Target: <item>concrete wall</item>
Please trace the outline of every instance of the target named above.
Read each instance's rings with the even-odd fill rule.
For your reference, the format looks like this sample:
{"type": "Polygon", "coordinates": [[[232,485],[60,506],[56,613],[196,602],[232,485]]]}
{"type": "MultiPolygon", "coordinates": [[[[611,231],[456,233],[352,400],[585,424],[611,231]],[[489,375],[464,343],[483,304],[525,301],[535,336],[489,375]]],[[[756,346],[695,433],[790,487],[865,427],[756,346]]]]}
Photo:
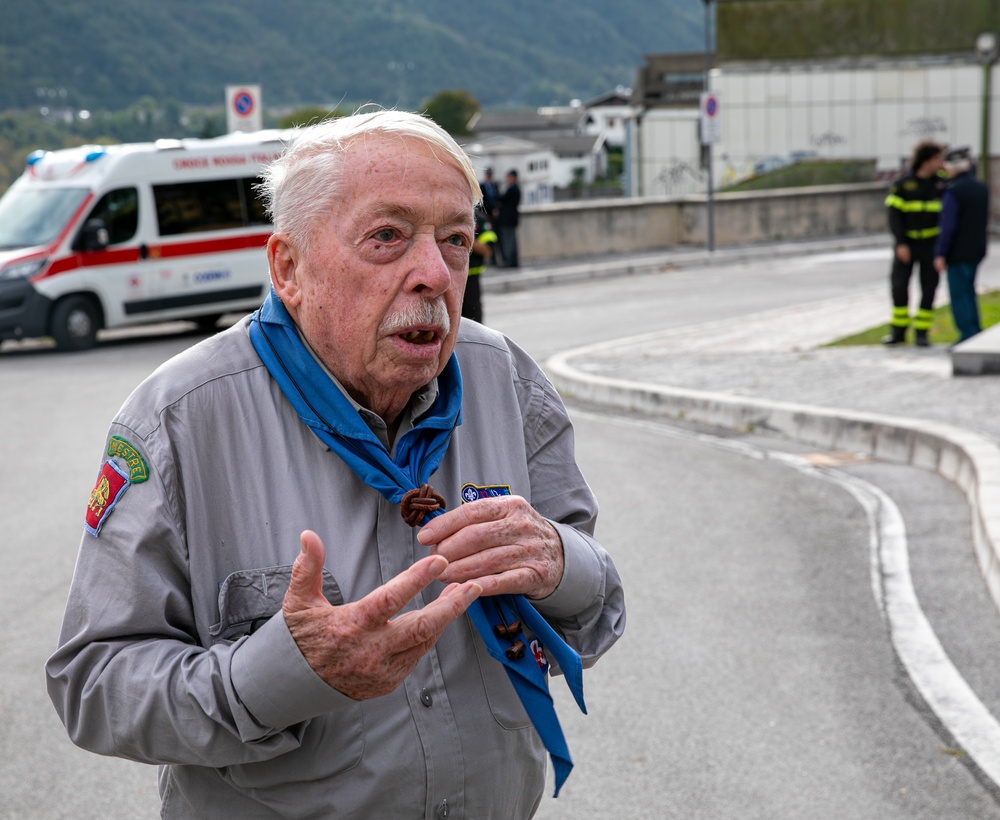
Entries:
{"type": "MultiPolygon", "coordinates": [[[[518,235],[520,256],[523,261],[612,253],[663,249],[677,245],[701,245],[706,243],[707,227],[706,197],[699,196],[679,198],[655,197],[620,200],[598,200],[523,207],[518,235]]],[[[886,186],[882,183],[856,185],[830,186],[715,195],[713,204],[715,246],[887,231],[884,204],[886,186]]]]}
{"type": "MultiPolygon", "coordinates": [[[[756,162],[769,158],[790,160],[798,151],[822,159],[875,159],[877,172],[895,172],[908,163],[915,144],[925,138],[954,146],[971,146],[974,157],[982,154],[983,67],[976,63],[971,47],[965,55],[933,61],[915,59],[873,63],[853,61],[849,63],[812,60],[776,68],[770,65],[723,66],[711,76],[712,89],[722,99],[722,139],[713,152],[713,177],[717,184],[728,175],[739,179],[750,174],[756,162]]],[[[991,95],[995,121],[1000,108],[1000,91],[994,83],[991,95]]],[[[1000,152],[1000,133],[989,137],[991,155],[1000,152]]]]}

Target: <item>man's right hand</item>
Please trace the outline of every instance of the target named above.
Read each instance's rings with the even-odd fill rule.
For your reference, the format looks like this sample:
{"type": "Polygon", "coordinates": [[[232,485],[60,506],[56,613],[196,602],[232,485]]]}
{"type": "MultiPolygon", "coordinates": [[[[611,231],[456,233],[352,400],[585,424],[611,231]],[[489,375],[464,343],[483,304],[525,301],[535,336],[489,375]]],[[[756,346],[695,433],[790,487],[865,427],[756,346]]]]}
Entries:
{"type": "Polygon", "coordinates": [[[420,609],[397,615],[415,595],[443,572],[449,563],[443,556],[433,555],[422,559],[357,602],[336,606],[331,605],[322,594],[322,571],[325,555],[323,543],[317,534],[307,530],[301,534],[302,549],[293,566],[290,584],[283,601],[282,610],[289,631],[311,668],[332,687],[355,700],[363,700],[384,695],[394,690],[434,644],[449,624],[460,616],[483,591],[478,583],[451,584],[435,600],[420,609]]]}
{"type": "Polygon", "coordinates": [[[911,251],[909,245],[905,244],[897,244],[895,250],[896,257],[902,264],[909,264],[911,260],[911,251]]]}

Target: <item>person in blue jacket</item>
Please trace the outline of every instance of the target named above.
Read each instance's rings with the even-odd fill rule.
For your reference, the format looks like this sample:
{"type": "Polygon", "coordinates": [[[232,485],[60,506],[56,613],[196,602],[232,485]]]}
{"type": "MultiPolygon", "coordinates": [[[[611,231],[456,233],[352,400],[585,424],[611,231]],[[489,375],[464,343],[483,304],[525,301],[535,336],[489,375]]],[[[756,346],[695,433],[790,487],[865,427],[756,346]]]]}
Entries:
{"type": "Polygon", "coordinates": [[[987,186],[976,179],[969,149],[961,148],[949,152],[945,159],[945,166],[952,180],[943,195],[939,234],[936,241],[934,264],[939,274],[946,271],[951,300],[951,313],[960,335],[959,344],[981,331],[975,283],[978,266],[987,254],[987,229],[989,213],[989,192],[987,186]]]}

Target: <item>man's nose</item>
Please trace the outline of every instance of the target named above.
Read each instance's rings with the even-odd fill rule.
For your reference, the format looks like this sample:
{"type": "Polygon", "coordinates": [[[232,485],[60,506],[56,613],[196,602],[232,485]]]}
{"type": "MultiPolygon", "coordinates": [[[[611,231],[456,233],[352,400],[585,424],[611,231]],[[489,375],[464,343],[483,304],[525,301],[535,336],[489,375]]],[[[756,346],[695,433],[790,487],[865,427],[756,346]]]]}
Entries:
{"type": "Polygon", "coordinates": [[[426,296],[435,296],[443,293],[452,283],[453,271],[448,265],[442,253],[440,246],[434,237],[422,236],[414,243],[412,262],[413,268],[409,275],[409,287],[414,291],[426,296]]]}

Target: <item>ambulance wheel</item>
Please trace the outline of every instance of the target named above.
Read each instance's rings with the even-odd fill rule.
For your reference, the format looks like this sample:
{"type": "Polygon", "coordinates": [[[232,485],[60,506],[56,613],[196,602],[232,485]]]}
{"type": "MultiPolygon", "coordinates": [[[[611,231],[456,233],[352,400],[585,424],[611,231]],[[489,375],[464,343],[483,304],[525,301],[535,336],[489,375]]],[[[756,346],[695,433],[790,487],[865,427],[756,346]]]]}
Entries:
{"type": "Polygon", "coordinates": [[[215,332],[217,329],[217,324],[223,315],[217,313],[207,315],[199,316],[194,319],[197,326],[200,331],[209,332],[215,332]]]}
{"type": "Polygon", "coordinates": [[[96,344],[97,333],[101,326],[100,310],[94,300],[85,296],[77,295],[66,297],[57,302],[52,312],[50,327],[50,332],[60,350],[75,351],[89,349],[96,344]]]}

